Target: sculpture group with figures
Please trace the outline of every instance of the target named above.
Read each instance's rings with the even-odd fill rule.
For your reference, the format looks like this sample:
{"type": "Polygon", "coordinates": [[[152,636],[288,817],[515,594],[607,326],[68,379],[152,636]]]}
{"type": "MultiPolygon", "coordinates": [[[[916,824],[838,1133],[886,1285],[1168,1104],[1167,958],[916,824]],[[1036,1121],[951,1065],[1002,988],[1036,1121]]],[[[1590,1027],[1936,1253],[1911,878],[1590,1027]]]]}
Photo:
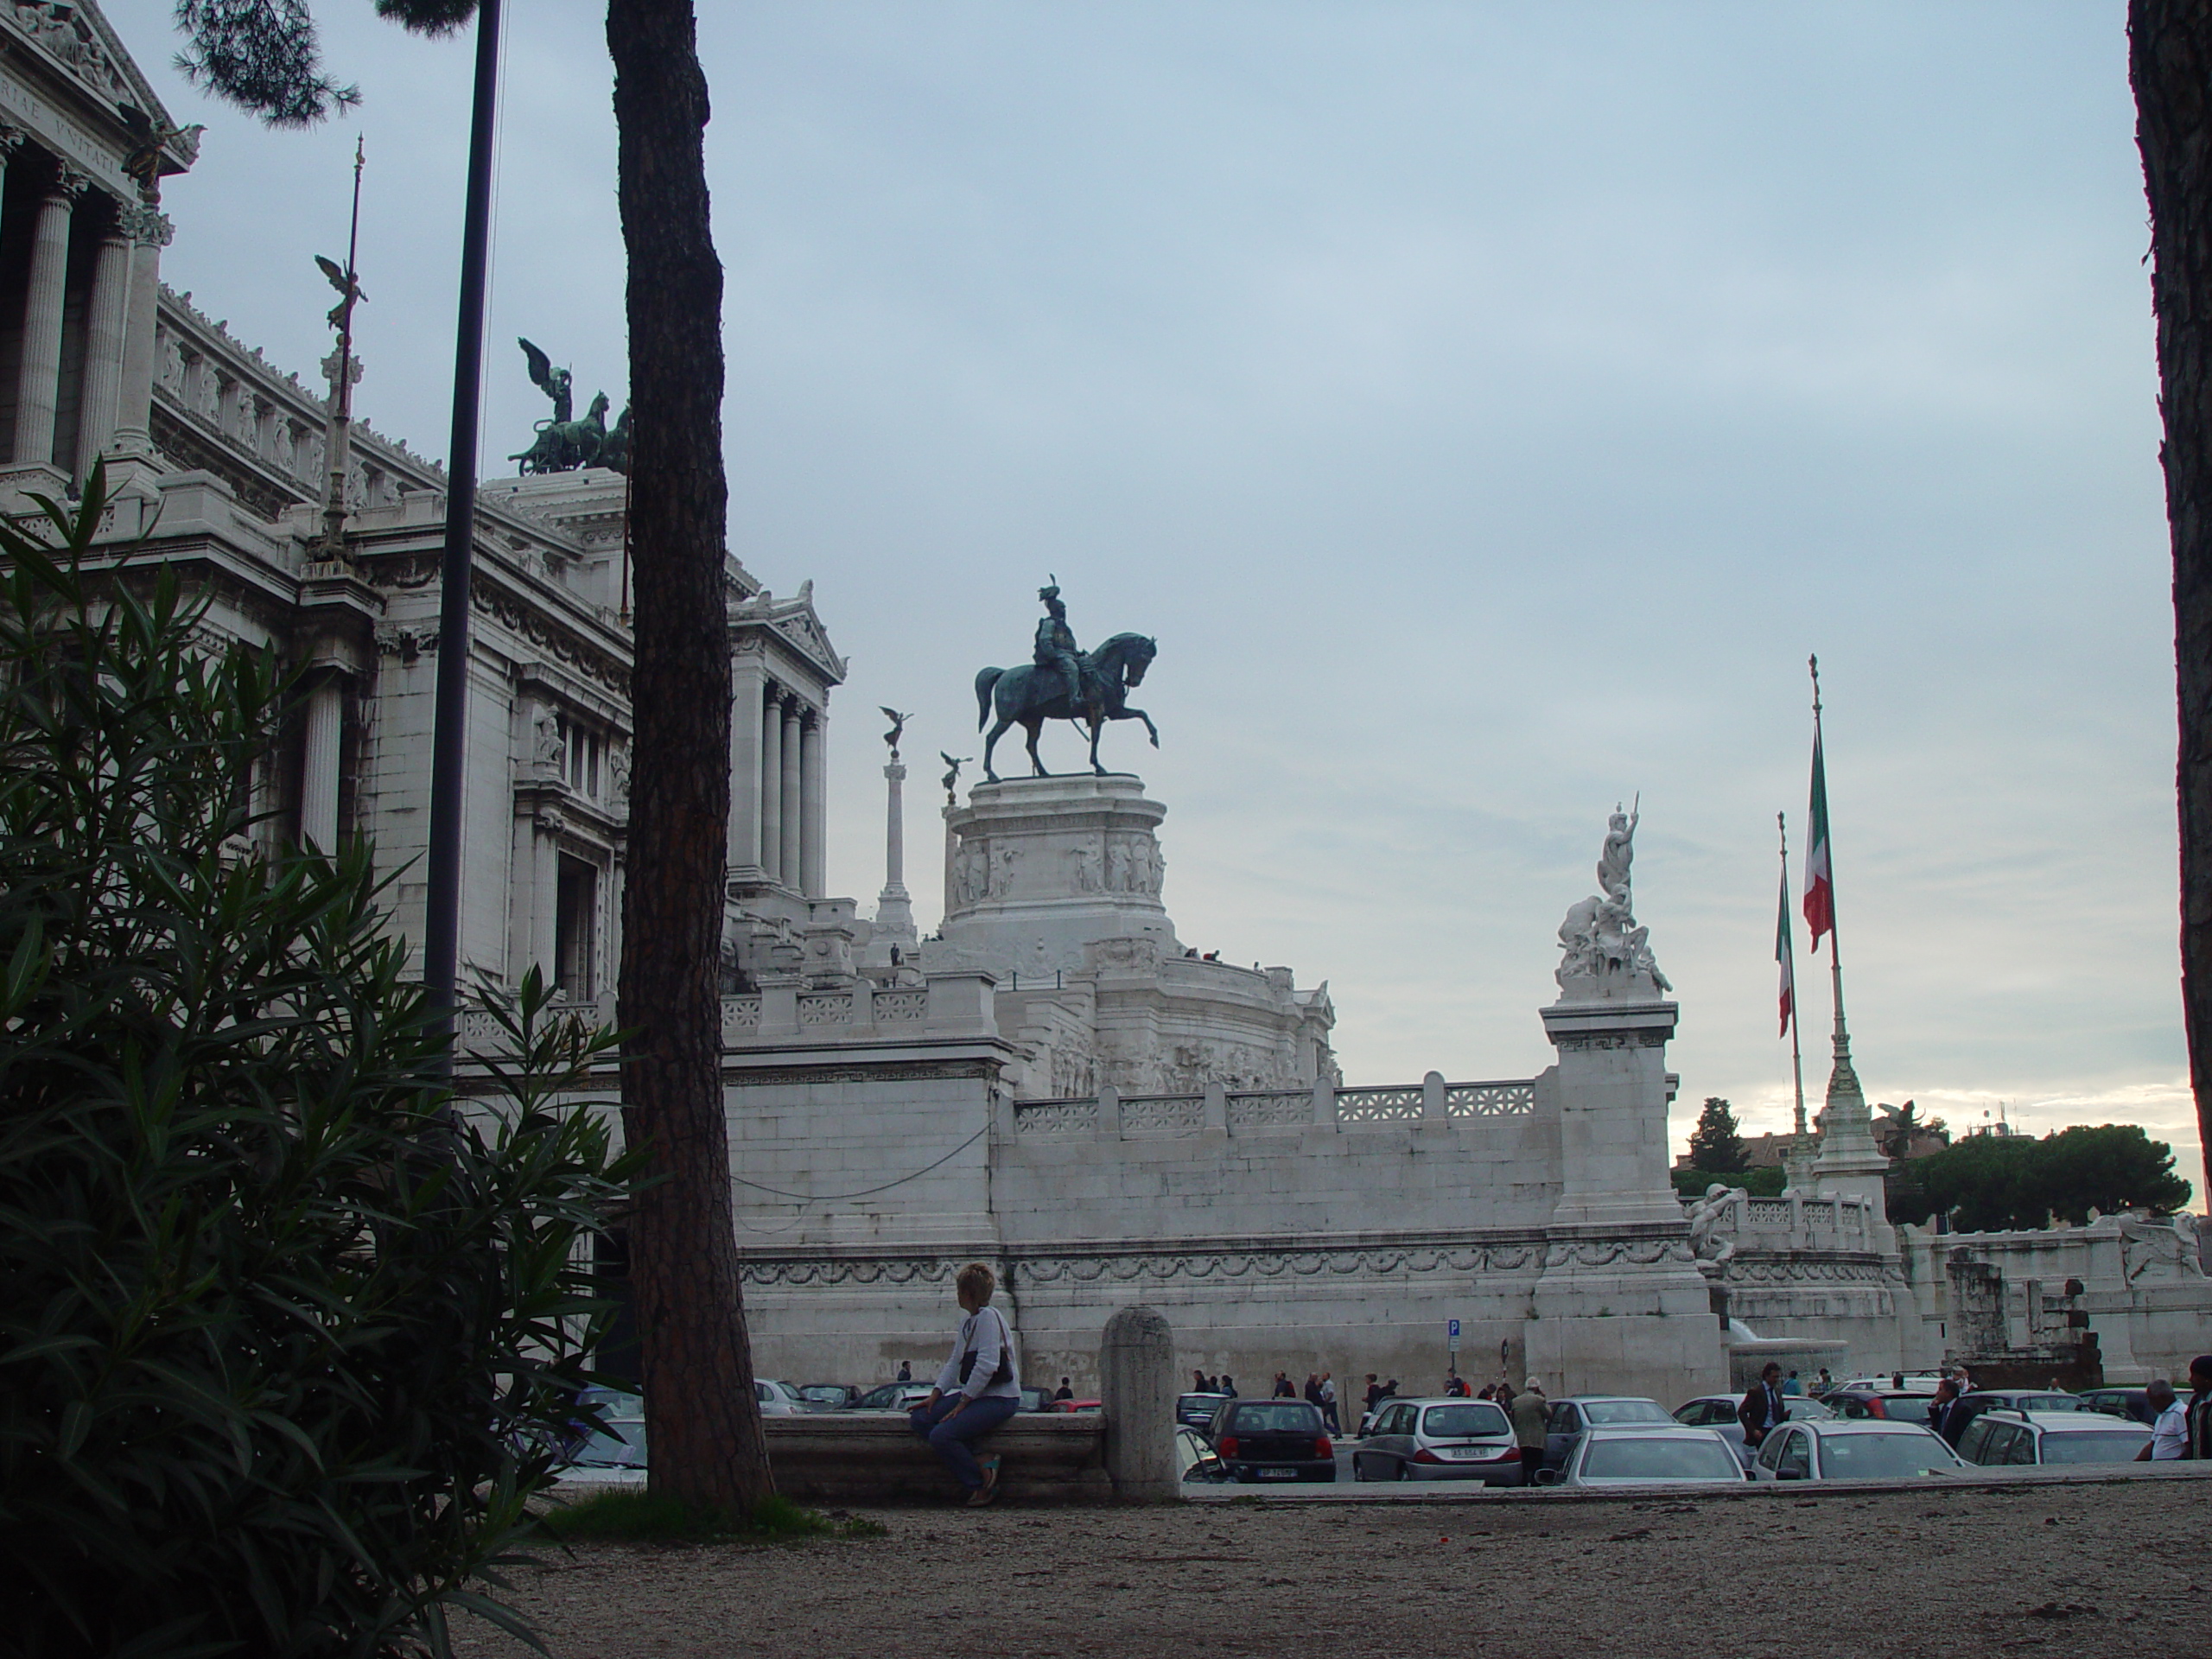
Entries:
{"type": "Polygon", "coordinates": [[[554,367],[548,354],[527,339],[518,340],[525,356],[531,379],[552,400],[552,416],[536,423],[536,439],[531,448],[507,458],[518,462],[520,474],[548,474],[596,466],[627,473],[632,411],[626,407],[612,429],[604,423],[611,401],[602,391],[595,395],[583,419],[573,419],[572,377],[569,369],[554,367]]]}
{"type": "Polygon", "coordinates": [[[1672,991],[1671,984],[1658,969],[1648,943],[1649,930],[1635,922],[1630,875],[1633,855],[1633,836],[1641,814],[1617,808],[1610,819],[1596,870],[1601,891],[1571,907],[1558,934],[1564,957],[1554,976],[1563,992],[1573,994],[1604,994],[1613,983],[1641,978],[1662,994],[1672,991]]]}
{"type": "Polygon", "coordinates": [[[1151,637],[1128,632],[1116,634],[1088,654],[1077,649],[1056,581],[1039,591],[1048,614],[1038,625],[1031,664],[1009,670],[987,666],[976,677],[980,730],[990,723],[995,707],[998,720],[989,731],[982,763],[987,781],[999,781],[991,762],[996,741],[1014,725],[1021,725],[1027,732],[1027,748],[1036,777],[1051,776],[1038,753],[1038,737],[1046,721],[1063,718],[1088,729],[1093,773],[1107,775],[1098,758],[1099,734],[1109,721],[1135,719],[1143,721],[1154,747],[1159,744],[1158,730],[1144,710],[1127,706],[1127,692],[1141,683],[1156,653],[1156,643],[1151,637]]]}

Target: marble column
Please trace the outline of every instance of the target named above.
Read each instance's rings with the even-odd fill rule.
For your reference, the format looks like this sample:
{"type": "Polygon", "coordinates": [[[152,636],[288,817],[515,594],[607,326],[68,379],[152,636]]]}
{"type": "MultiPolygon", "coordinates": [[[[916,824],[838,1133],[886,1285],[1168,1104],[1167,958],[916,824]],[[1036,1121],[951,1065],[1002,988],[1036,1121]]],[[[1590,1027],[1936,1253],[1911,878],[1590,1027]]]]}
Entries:
{"type": "Polygon", "coordinates": [[[327,675],[314,685],[307,699],[301,791],[300,842],[329,855],[337,849],[343,699],[343,685],[335,675],[327,675]]]}
{"type": "Polygon", "coordinates": [[[781,803],[779,870],[783,884],[796,890],[803,887],[803,857],[802,716],[800,702],[794,697],[785,707],[781,747],[781,803]]]}
{"type": "Polygon", "coordinates": [[[548,986],[558,985],[558,901],[559,852],[555,823],[541,822],[531,826],[532,895],[532,962],[539,967],[548,986]]]}
{"type": "Polygon", "coordinates": [[[41,201],[34,229],[19,373],[13,459],[17,465],[53,463],[66,295],[70,225],[75,201],[89,181],[64,168],[41,201]]]}
{"type": "Polygon", "coordinates": [[[808,899],[819,899],[825,894],[825,838],[824,711],[815,710],[802,728],[801,773],[801,890],[808,899]]]}
{"type": "Polygon", "coordinates": [[[773,687],[770,687],[762,710],[759,796],[760,862],[765,876],[772,881],[779,879],[781,871],[783,695],[773,687]]]}
{"type": "Polygon", "coordinates": [[[151,456],[150,413],[157,336],[160,250],[170,241],[173,232],[169,221],[153,207],[128,208],[119,216],[132,243],[121,357],[117,420],[111,443],[117,454],[151,456]]]}
{"type": "Polygon", "coordinates": [[[758,658],[744,656],[733,664],[734,692],[731,726],[731,795],[727,861],[732,871],[760,865],[760,777],[762,673],[758,658]]]}
{"type": "Polygon", "coordinates": [[[130,283],[131,246],[118,224],[101,242],[98,249],[88,315],[83,384],[75,450],[75,474],[81,482],[114,436],[119,411],[126,320],[130,283]]]}

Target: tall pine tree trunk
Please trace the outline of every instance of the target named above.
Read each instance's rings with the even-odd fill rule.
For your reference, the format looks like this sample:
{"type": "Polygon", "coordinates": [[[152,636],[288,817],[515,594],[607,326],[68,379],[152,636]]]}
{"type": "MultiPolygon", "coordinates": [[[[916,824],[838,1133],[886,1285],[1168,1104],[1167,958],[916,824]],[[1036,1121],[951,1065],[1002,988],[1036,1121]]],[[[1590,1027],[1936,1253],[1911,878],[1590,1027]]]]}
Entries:
{"type": "Polygon", "coordinates": [[[607,33],[614,67],[620,212],[628,258],[627,314],[633,418],[631,500],[635,647],[632,692],[635,742],[619,1002],[620,1023],[635,1033],[624,1047],[625,1133],[652,1159],[629,1219],[629,1255],[639,1329],[652,1489],[690,1502],[750,1507],[772,1491],[741,1296],[721,1091],[718,960],[729,805],[730,678],[723,575],[727,486],[721,454],[721,270],[713,247],[702,143],[709,111],[691,0],[610,0],[607,33]]]}
{"type": "Polygon", "coordinates": [[[2177,779],[2180,849],[2182,983],[2190,1072],[2208,1177],[2212,1177],[2212,0],[2130,0],[2130,69],[2152,229],[2152,286],[2165,439],[2162,449],[2174,573],[2179,736],[2177,779]]]}

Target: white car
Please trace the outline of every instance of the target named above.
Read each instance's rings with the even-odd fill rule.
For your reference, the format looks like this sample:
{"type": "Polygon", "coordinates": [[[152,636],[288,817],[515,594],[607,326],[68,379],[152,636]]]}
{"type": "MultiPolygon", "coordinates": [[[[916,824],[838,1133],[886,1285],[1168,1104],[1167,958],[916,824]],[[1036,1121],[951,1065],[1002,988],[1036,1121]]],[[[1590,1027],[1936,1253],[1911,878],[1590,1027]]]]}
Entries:
{"type": "Polygon", "coordinates": [[[789,1382],[756,1378],[754,1386],[759,1409],[763,1415],[794,1414],[809,1413],[815,1409],[800,1394],[798,1389],[789,1382]]]}
{"type": "Polygon", "coordinates": [[[647,1437],[641,1402],[632,1396],[611,1408],[602,1405],[602,1427],[586,1435],[570,1456],[556,1471],[556,1483],[580,1484],[643,1484],[647,1478],[647,1437]]]}
{"type": "Polygon", "coordinates": [[[1561,1469],[1538,1471],[1538,1485],[1585,1488],[1646,1486],[1741,1486],[1747,1478],[1732,1446],[1719,1433],[1706,1428],[1636,1425],[1589,1427],[1580,1438],[1561,1469]]]}
{"type": "Polygon", "coordinates": [[[1954,1474],[1967,1467],[1948,1445],[1927,1427],[1910,1422],[1878,1419],[1839,1419],[1788,1422],[1768,1433],[1751,1467],[1753,1478],[1764,1481],[1931,1478],[1954,1474]]]}

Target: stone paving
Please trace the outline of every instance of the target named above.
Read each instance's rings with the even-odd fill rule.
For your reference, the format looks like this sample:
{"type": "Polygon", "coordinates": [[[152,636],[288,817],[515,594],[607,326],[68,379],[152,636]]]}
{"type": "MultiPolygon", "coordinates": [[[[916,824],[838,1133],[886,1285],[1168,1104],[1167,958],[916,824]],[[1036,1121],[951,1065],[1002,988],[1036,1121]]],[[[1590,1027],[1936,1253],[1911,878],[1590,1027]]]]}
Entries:
{"type": "MultiPolygon", "coordinates": [[[[890,1530],[886,1539],[779,1548],[592,1548],[517,1573],[513,1599],[543,1627],[556,1659],[681,1659],[728,1655],[822,1656],[1151,1654],[1187,1649],[1232,1654],[1496,1655],[1500,1659],[1718,1659],[1878,1655],[2202,1654],[2212,1649],[2212,1566],[2204,1542],[2212,1488],[2197,1480],[1882,1490],[1783,1487],[1704,1503],[1652,1496],[1595,1502],[1530,1496],[1476,1503],[1193,1504],[1162,1510],[871,1510],[890,1530]]],[[[521,1658],[526,1649],[480,1623],[457,1630],[457,1654],[521,1658]]]]}

